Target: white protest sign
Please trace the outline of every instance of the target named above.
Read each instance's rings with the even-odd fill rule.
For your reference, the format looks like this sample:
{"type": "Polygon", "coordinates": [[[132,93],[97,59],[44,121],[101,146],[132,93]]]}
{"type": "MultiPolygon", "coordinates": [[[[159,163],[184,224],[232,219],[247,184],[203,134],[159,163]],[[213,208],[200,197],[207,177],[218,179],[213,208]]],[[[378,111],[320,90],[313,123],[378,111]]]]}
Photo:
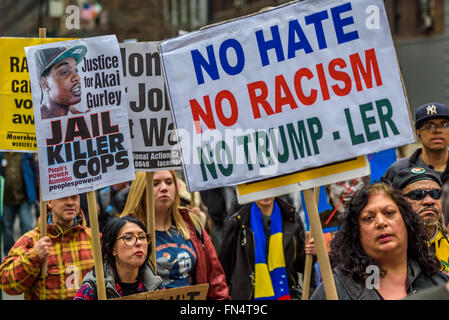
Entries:
{"type": "Polygon", "coordinates": [[[345,160],[414,142],[414,136],[395,51],[382,0],[337,1],[331,0],[305,0],[208,28],[162,42],[160,48],[171,107],[177,130],[186,180],[190,192],[258,180],[345,160]]]}
{"type": "Polygon", "coordinates": [[[136,177],[132,159],[126,97],[119,46],[115,36],[103,36],[35,46],[25,47],[30,74],[36,131],[42,199],[45,201],[95,190],[121,182],[132,180],[136,177]]]}
{"type": "Polygon", "coordinates": [[[141,43],[122,43],[120,46],[125,83],[127,89],[128,105],[128,114],[130,125],[130,130],[133,152],[134,165],[137,171],[154,171],[162,169],[180,169],[181,164],[179,151],[175,148],[177,141],[174,131],[174,127],[167,97],[158,48],[160,42],[143,42],[141,43]]]}

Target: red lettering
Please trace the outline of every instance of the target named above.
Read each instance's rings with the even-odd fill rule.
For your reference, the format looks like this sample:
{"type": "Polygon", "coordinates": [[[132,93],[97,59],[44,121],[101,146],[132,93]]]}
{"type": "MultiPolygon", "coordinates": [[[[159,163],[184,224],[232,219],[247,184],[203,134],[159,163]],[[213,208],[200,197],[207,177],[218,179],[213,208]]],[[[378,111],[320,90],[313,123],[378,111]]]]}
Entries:
{"type": "Polygon", "coordinates": [[[221,123],[226,126],[231,126],[235,124],[237,122],[238,118],[238,107],[235,98],[231,92],[227,90],[221,90],[217,95],[215,99],[215,106],[217,114],[217,116],[221,123]],[[229,102],[231,110],[231,114],[229,118],[226,118],[226,117],[223,112],[223,108],[222,103],[224,99],[227,99],[229,102]]]}
{"type": "Polygon", "coordinates": [[[278,75],[275,79],[275,112],[278,113],[282,112],[282,107],[285,105],[291,105],[289,106],[293,109],[299,108],[298,107],[290,90],[287,84],[283,75],[278,75]],[[286,94],[284,95],[286,96],[282,96],[282,93],[286,94]]]}
{"type": "Polygon", "coordinates": [[[268,89],[266,84],[262,81],[257,81],[247,85],[250,100],[254,117],[255,120],[261,117],[259,106],[260,104],[268,115],[271,115],[275,113],[270,105],[266,100],[268,95],[268,89]],[[258,96],[255,91],[259,89],[262,92],[258,96]]]}
{"type": "Polygon", "coordinates": [[[209,129],[216,129],[209,96],[207,95],[203,97],[203,100],[207,111],[204,111],[199,103],[194,99],[190,99],[190,105],[195,125],[195,129],[196,133],[202,133],[202,127],[200,121],[200,117],[209,129]]]}
{"type": "Polygon", "coordinates": [[[294,80],[294,84],[296,93],[301,103],[305,105],[311,105],[316,101],[317,97],[317,91],[316,89],[312,89],[310,95],[308,96],[305,95],[302,89],[301,80],[304,76],[305,77],[309,80],[313,78],[313,74],[312,73],[309,69],[305,68],[301,68],[295,73],[294,80]]]}
{"type": "Polygon", "coordinates": [[[382,81],[378,66],[374,48],[365,51],[366,68],[364,67],[362,62],[358,53],[349,56],[354,77],[356,84],[357,91],[364,90],[361,82],[360,73],[362,76],[365,84],[368,89],[373,87],[372,80],[372,73],[374,73],[377,87],[382,85],[382,81]]]}
{"type": "Polygon", "coordinates": [[[317,72],[321,90],[322,96],[324,101],[327,100],[331,99],[330,98],[327,81],[326,82],[326,77],[324,71],[324,69],[322,64],[317,64],[316,67],[317,72]]]}
{"type": "Polygon", "coordinates": [[[346,68],[346,63],[343,59],[339,58],[338,58],[331,60],[329,64],[329,73],[332,78],[336,80],[341,81],[346,85],[342,88],[341,88],[336,84],[332,86],[331,87],[334,93],[339,96],[345,96],[349,94],[352,88],[352,82],[350,76],[345,72],[336,70],[337,66],[341,68],[346,68]]]}

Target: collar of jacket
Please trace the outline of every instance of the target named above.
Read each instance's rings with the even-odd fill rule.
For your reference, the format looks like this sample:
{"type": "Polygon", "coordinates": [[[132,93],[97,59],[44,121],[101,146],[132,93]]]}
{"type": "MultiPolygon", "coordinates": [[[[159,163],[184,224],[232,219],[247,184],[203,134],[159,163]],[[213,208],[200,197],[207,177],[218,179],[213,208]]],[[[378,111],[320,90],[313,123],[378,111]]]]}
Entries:
{"type": "Polygon", "coordinates": [[[191,236],[192,236],[192,232],[194,229],[196,233],[202,244],[204,245],[204,238],[203,234],[202,229],[193,222],[190,216],[189,210],[187,208],[183,207],[178,207],[179,211],[184,221],[187,225],[190,231],[191,236]]]}
{"type": "Polygon", "coordinates": [[[422,148],[418,148],[410,157],[410,161],[409,159],[410,164],[415,165],[417,165],[419,159],[421,158],[422,148]]]}
{"type": "MultiPolygon", "coordinates": [[[[80,213],[77,215],[76,219],[76,223],[73,224],[70,228],[66,229],[62,228],[61,226],[56,223],[50,224],[52,225],[47,224],[47,234],[51,237],[58,237],[62,235],[66,235],[80,230],[86,228],[86,223],[82,209],[80,209],[80,213]]],[[[39,216],[37,225],[37,229],[40,233],[40,218],[39,216]]],[[[53,213],[51,211],[47,213],[47,219],[48,221],[48,217],[53,213]]]]}
{"type": "MultiPolygon", "coordinates": [[[[107,296],[111,298],[120,296],[115,286],[116,280],[115,274],[113,269],[108,263],[104,263],[103,267],[105,278],[105,284],[107,296]]],[[[162,278],[154,274],[154,273],[149,266],[145,266],[142,282],[143,280],[144,290],[147,291],[154,291],[158,289],[162,283],[162,278]]],[[[92,288],[96,291],[96,276],[93,268],[83,279],[83,283],[89,283],[92,288]]]]}
{"type": "MultiPolygon", "coordinates": [[[[143,273],[143,277],[141,281],[143,282],[144,287],[146,291],[154,291],[161,285],[163,281],[161,277],[155,275],[149,266],[145,266],[143,273]]],[[[105,263],[104,265],[105,283],[107,288],[115,289],[115,274],[113,269],[110,265],[105,263]]]]}
{"type": "MultiPolygon", "coordinates": [[[[422,159],[421,154],[422,156],[422,148],[419,148],[410,156],[409,160],[410,166],[415,166],[420,164],[418,162],[420,158],[422,162],[424,162],[422,159]]],[[[443,180],[443,184],[449,177],[449,159],[448,162],[444,171],[441,175],[441,179],[443,180]]],[[[434,170],[433,166],[431,165],[426,164],[428,167],[434,170]]]]}
{"type": "MultiPolygon", "coordinates": [[[[249,204],[244,205],[241,209],[232,216],[231,215],[231,219],[236,219],[241,226],[246,226],[244,227],[250,229],[250,210],[252,203],[247,203],[249,204]]],[[[279,198],[276,197],[275,200],[278,204],[280,208],[283,221],[288,221],[293,222],[294,220],[295,211],[294,207],[279,198]]]]}
{"type": "MultiPolygon", "coordinates": [[[[342,285],[347,293],[348,293],[352,300],[363,300],[367,299],[370,300],[378,300],[379,298],[377,294],[374,289],[370,289],[366,288],[365,284],[361,284],[357,283],[349,276],[342,273],[338,267],[336,267],[334,275],[339,278],[342,285]]],[[[407,293],[411,293],[410,291],[414,289],[411,286],[419,276],[421,274],[422,270],[418,262],[413,259],[408,259],[407,266],[406,287],[407,293]]]]}

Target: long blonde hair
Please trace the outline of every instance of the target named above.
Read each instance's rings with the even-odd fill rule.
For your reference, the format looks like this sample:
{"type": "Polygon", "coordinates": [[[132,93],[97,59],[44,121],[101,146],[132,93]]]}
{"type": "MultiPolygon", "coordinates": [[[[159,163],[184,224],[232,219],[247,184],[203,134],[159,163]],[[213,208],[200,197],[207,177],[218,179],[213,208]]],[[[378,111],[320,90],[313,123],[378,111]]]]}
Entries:
{"type": "MultiPolygon", "coordinates": [[[[136,179],[132,182],[126,203],[120,217],[131,215],[144,223],[147,228],[146,199],[145,193],[146,189],[146,172],[137,171],[136,174],[136,179]]],[[[183,218],[179,210],[180,204],[180,197],[178,187],[178,179],[175,170],[168,170],[172,176],[175,188],[175,195],[173,204],[169,210],[176,229],[182,235],[184,239],[189,240],[190,236],[189,231],[183,218]]],[[[197,217],[189,211],[190,218],[196,227],[202,229],[201,224],[198,217],[197,217]]]]}

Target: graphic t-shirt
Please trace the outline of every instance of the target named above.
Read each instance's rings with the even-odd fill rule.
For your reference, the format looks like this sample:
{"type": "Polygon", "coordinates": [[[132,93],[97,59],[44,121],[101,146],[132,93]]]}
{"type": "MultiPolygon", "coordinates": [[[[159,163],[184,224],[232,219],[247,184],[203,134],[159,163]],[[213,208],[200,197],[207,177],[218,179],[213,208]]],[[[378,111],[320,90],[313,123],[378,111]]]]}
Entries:
{"type": "Polygon", "coordinates": [[[163,280],[162,287],[171,288],[193,285],[193,278],[190,274],[191,269],[193,271],[196,260],[196,254],[193,246],[190,240],[185,240],[173,226],[167,231],[156,231],[156,255],[157,273],[163,280]]]}

